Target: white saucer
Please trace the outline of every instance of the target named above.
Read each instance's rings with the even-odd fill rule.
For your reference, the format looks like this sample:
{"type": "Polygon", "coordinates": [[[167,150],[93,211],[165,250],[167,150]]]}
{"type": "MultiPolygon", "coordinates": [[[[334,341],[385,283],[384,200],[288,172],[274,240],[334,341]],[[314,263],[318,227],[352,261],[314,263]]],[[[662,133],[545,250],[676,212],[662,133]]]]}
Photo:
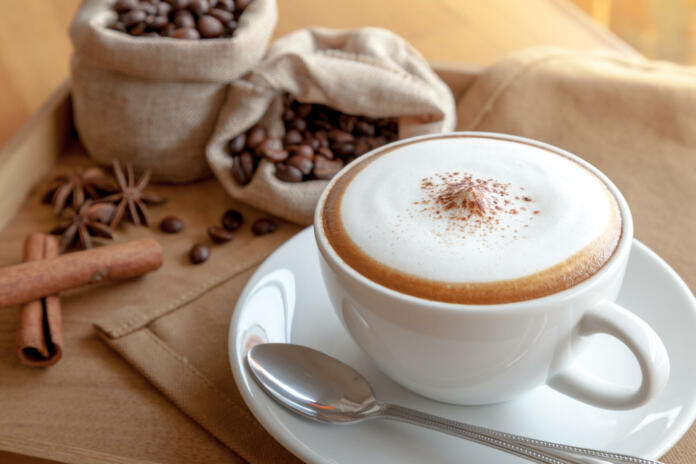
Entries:
{"type": "MultiPolygon", "coordinates": [[[[244,363],[245,347],[260,337],[265,341],[295,343],[318,349],[351,365],[369,379],[379,400],[396,403],[461,421],[536,438],[657,459],[673,446],[689,428],[696,415],[696,364],[692,355],[696,352],[696,300],[680,277],[660,258],[640,242],[634,242],[626,277],[618,302],[634,311],[655,329],[666,345],[671,361],[671,377],[665,390],[650,403],[638,409],[620,412],[593,408],[542,386],[510,402],[490,406],[460,407],[428,400],[402,388],[381,373],[341,326],[328,300],[318,266],[318,258],[312,230],[307,228],[288,241],[268,258],[249,281],[236,306],[229,333],[229,357],[236,383],[246,403],[257,418],[276,439],[301,459],[314,463],[521,463],[526,461],[467,441],[410,425],[383,420],[372,421],[351,425],[324,425],[299,417],[278,405],[261,391],[250,377],[244,363]]],[[[577,361],[588,369],[621,383],[637,385],[640,376],[637,364],[628,349],[607,335],[598,335],[577,361]]]]}

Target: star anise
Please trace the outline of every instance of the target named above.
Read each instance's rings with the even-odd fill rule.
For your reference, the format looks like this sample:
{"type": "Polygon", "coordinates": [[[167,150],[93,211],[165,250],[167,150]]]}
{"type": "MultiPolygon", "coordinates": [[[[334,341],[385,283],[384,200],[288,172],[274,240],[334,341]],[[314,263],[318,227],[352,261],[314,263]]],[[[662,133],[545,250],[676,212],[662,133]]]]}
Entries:
{"type": "Polygon", "coordinates": [[[126,164],[126,174],[125,176],[119,162],[115,160],[113,166],[116,179],[118,183],[118,192],[103,198],[102,200],[116,204],[116,209],[110,223],[110,227],[114,228],[118,226],[127,212],[130,219],[135,225],[149,225],[149,218],[147,205],[157,205],[167,201],[160,196],[145,190],[150,178],[151,172],[147,169],[136,183],[135,173],[132,164],[126,164]]]}
{"type": "Polygon", "coordinates": [[[69,174],[57,177],[54,179],[52,184],[44,196],[44,202],[53,204],[54,213],[58,216],[68,205],[72,205],[75,210],[79,209],[87,198],[98,199],[103,191],[113,191],[114,187],[105,174],[100,168],[92,167],[85,170],[81,168],[77,168],[69,174]]]}
{"type": "Polygon", "coordinates": [[[55,234],[62,234],[59,250],[61,254],[75,244],[84,249],[92,248],[93,244],[93,237],[108,239],[113,239],[115,235],[113,230],[107,225],[112,217],[115,209],[115,205],[108,203],[94,203],[90,200],[86,200],[77,210],[70,208],[64,210],[59,221],[59,225],[51,232],[55,234]]]}

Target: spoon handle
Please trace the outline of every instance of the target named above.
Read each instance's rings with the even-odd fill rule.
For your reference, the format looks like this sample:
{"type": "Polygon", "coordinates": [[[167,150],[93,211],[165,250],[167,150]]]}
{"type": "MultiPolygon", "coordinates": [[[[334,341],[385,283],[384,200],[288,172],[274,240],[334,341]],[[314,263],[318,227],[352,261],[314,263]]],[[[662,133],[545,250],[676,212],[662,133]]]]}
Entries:
{"type": "Polygon", "coordinates": [[[523,457],[533,462],[547,464],[587,464],[591,463],[632,464],[661,464],[660,462],[621,454],[572,446],[539,440],[498,431],[443,418],[400,406],[387,404],[382,407],[381,416],[421,426],[452,435],[469,439],[485,445],[523,457]]]}

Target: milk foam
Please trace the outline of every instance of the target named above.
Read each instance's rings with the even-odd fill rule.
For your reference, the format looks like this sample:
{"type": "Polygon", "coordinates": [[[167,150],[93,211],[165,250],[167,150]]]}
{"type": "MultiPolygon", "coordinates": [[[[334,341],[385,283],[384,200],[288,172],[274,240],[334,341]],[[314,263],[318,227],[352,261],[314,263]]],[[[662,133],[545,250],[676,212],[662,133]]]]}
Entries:
{"type": "Polygon", "coordinates": [[[340,200],[340,218],[346,233],[359,249],[377,261],[391,268],[427,279],[457,283],[493,282],[524,277],[547,269],[578,253],[606,231],[617,210],[616,201],[601,180],[577,163],[560,155],[529,145],[505,140],[471,137],[456,137],[426,140],[397,148],[377,158],[351,180],[340,200]],[[503,203],[495,214],[483,215],[484,224],[474,225],[475,215],[465,219],[457,208],[445,211],[423,188],[425,178],[435,179],[447,173],[451,176],[469,176],[505,185],[506,196],[492,195],[503,203]]]}

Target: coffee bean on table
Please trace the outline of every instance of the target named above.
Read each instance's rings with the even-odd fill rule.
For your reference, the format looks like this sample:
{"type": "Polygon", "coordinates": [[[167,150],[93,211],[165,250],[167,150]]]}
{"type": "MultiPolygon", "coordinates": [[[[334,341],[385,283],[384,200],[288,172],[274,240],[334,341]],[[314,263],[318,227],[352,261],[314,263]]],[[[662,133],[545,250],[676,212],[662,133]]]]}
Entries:
{"type": "Polygon", "coordinates": [[[254,222],[251,229],[253,234],[258,236],[263,235],[269,234],[273,232],[278,228],[276,224],[273,220],[262,218],[264,219],[259,219],[254,222]]]}
{"type": "Polygon", "coordinates": [[[200,244],[196,244],[190,249],[189,256],[191,263],[196,264],[200,264],[204,262],[209,258],[210,254],[210,247],[207,245],[199,243],[200,244]]]}
{"type": "Polygon", "coordinates": [[[245,147],[247,138],[246,137],[246,133],[242,133],[231,139],[228,145],[231,154],[236,154],[242,151],[245,147]]]}
{"type": "Polygon", "coordinates": [[[209,236],[214,243],[220,244],[228,242],[232,240],[234,236],[232,232],[222,227],[218,226],[210,226],[207,230],[209,236]]]}
{"type": "Polygon", "coordinates": [[[216,18],[212,16],[208,15],[203,15],[198,18],[197,23],[197,28],[201,36],[205,38],[215,38],[221,36],[224,30],[223,24],[216,18]]]}
{"type": "Polygon", "coordinates": [[[238,210],[230,209],[225,212],[222,216],[221,221],[222,225],[226,230],[233,231],[238,230],[242,226],[243,222],[243,216],[238,210]]]}
{"type": "Polygon", "coordinates": [[[287,182],[301,182],[303,179],[303,173],[298,168],[291,165],[283,164],[277,164],[275,174],[278,179],[287,182]]]}
{"type": "Polygon", "coordinates": [[[178,218],[174,216],[168,216],[163,219],[160,223],[160,230],[166,233],[173,234],[177,233],[183,230],[184,225],[183,221],[178,218]]]}

